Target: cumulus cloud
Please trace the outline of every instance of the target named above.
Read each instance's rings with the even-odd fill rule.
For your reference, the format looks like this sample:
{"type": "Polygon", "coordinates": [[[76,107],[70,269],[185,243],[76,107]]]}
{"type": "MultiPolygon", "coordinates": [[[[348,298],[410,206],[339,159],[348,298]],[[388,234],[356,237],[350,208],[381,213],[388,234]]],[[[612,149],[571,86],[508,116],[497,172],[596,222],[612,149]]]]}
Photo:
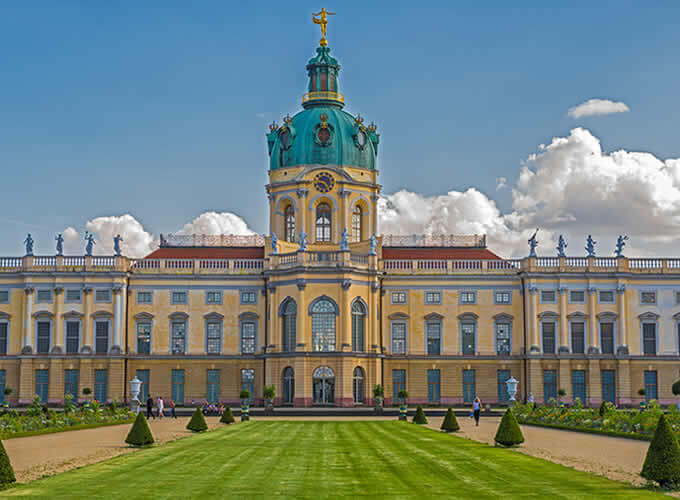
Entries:
{"type": "Polygon", "coordinates": [[[241,235],[247,235],[256,234],[248,226],[244,219],[234,213],[226,212],[219,213],[215,212],[205,212],[191,222],[184,225],[182,229],[175,234],[184,235],[198,234],[213,235],[232,234],[241,235]]]}
{"type": "Polygon", "coordinates": [[[572,118],[577,119],[583,117],[604,115],[617,113],[628,112],[629,110],[628,106],[622,102],[616,102],[604,99],[590,99],[585,102],[568,110],[568,115],[572,118]]]}
{"type": "Polygon", "coordinates": [[[80,235],[76,229],[69,226],[61,233],[64,239],[63,248],[65,255],[77,255],[84,252],[84,246],[81,245],[81,239],[80,235]]]}
{"type": "Polygon", "coordinates": [[[496,178],[496,191],[497,191],[506,187],[507,183],[507,178],[505,177],[500,177],[496,178]]]}

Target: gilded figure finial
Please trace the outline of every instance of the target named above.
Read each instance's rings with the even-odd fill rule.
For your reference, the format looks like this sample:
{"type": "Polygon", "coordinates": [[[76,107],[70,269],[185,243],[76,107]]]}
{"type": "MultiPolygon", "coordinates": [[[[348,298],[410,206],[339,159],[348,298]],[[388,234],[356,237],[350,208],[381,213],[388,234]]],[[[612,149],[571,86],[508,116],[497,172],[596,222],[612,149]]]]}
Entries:
{"type": "Polygon", "coordinates": [[[322,38],[320,40],[320,46],[325,47],[327,46],[326,34],[327,28],[327,15],[335,15],[336,13],[329,12],[322,8],[322,10],[318,13],[313,14],[313,22],[320,25],[322,34],[322,38]],[[314,16],[321,16],[318,19],[314,16]]]}

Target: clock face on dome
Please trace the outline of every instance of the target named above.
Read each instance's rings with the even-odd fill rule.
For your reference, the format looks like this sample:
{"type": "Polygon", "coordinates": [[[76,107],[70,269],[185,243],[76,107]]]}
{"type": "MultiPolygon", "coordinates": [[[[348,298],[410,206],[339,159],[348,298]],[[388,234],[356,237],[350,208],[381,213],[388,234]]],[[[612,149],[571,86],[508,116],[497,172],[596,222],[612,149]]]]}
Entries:
{"type": "Polygon", "coordinates": [[[317,190],[322,193],[327,193],[333,189],[334,185],[334,178],[329,173],[325,172],[321,172],[315,176],[314,181],[314,185],[317,190]]]}

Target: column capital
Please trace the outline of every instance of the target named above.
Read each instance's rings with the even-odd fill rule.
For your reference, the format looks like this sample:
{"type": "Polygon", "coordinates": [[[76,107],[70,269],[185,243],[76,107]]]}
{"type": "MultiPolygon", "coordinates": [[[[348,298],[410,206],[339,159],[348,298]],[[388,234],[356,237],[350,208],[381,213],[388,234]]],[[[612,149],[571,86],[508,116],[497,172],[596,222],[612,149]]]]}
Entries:
{"type": "Polygon", "coordinates": [[[529,289],[530,295],[535,295],[538,291],[537,287],[533,286],[529,287],[529,289]]]}
{"type": "Polygon", "coordinates": [[[55,295],[58,295],[62,293],[64,289],[63,286],[56,286],[54,289],[55,295]]]}
{"type": "Polygon", "coordinates": [[[298,288],[298,290],[302,291],[303,290],[306,288],[307,282],[305,279],[301,278],[296,280],[296,284],[298,288]]]}
{"type": "Polygon", "coordinates": [[[617,286],[617,290],[618,294],[622,294],[625,293],[626,287],[626,285],[624,284],[620,284],[617,286]]]}
{"type": "Polygon", "coordinates": [[[32,294],[34,292],[35,288],[32,286],[25,286],[24,289],[25,294],[28,295],[32,294]]]}
{"type": "Polygon", "coordinates": [[[597,291],[598,290],[594,287],[588,287],[587,290],[589,294],[590,295],[594,295],[597,291]]]}
{"type": "Polygon", "coordinates": [[[307,197],[309,193],[309,189],[305,188],[298,188],[296,191],[298,198],[305,198],[307,197]]]}
{"type": "Polygon", "coordinates": [[[567,293],[568,289],[565,287],[559,287],[558,289],[558,293],[561,295],[563,295],[567,293]]]}
{"type": "Polygon", "coordinates": [[[83,293],[86,294],[91,293],[93,290],[92,286],[86,285],[82,288],[83,293]]]}
{"type": "Polygon", "coordinates": [[[344,279],[342,282],[342,287],[345,291],[349,289],[352,283],[350,279],[344,279]]]}

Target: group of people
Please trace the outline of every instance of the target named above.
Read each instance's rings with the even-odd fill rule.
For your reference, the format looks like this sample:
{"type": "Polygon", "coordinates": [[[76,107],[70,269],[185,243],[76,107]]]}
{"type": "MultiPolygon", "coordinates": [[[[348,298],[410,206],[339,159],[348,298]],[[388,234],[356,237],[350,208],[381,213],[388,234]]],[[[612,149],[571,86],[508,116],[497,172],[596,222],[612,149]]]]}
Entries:
{"type": "MultiPolygon", "coordinates": [[[[165,408],[165,402],[161,396],[158,396],[154,404],[153,396],[149,395],[146,402],[146,408],[147,418],[151,418],[155,419],[157,417],[162,418],[166,415],[164,414],[165,408]],[[156,416],[154,413],[154,406],[156,407],[157,411],[156,416]]],[[[168,405],[170,412],[169,418],[177,418],[176,413],[175,402],[171,399],[169,399],[168,405]]]]}
{"type": "Polygon", "coordinates": [[[221,416],[225,408],[221,402],[218,406],[216,403],[209,403],[208,401],[204,400],[202,404],[202,410],[203,414],[207,416],[210,415],[221,416]]]}

